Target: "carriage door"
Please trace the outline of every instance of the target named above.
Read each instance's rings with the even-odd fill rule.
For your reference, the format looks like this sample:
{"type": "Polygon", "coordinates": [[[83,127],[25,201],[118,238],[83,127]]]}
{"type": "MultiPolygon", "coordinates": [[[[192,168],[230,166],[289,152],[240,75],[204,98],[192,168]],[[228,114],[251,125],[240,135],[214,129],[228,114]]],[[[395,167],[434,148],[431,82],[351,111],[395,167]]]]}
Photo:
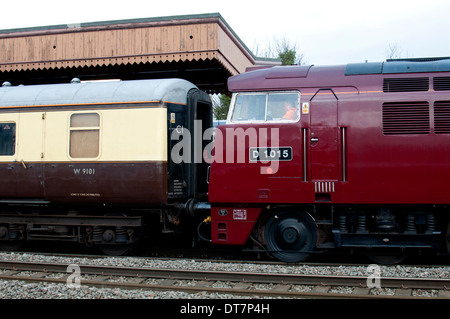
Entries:
{"type": "Polygon", "coordinates": [[[311,122],[310,147],[311,181],[315,183],[315,189],[316,193],[330,193],[334,192],[335,183],[338,179],[338,142],[337,115],[338,100],[332,89],[319,89],[310,102],[311,122]]]}
{"type": "Polygon", "coordinates": [[[31,112],[27,113],[23,112],[20,116],[18,131],[19,140],[17,154],[17,180],[18,184],[17,189],[17,193],[19,197],[39,198],[44,198],[44,150],[43,152],[46,113],[38,112],[31,112]]]}
{"type": "Polygon", "coordinates": [[[44,118],[43,113],[39,112],[26,113],[0,114],[0,171],[1,177],[0,188],[0,192],[3,197],[18,198],[32,198],[36,199],[44,197],[43,180],[43,136],[44,118]]]}
{"type": "Polygon", "coordinates": [[[17,113],[15,114],[6,113],[4,114],[0,114],[0,187],[0,193],[2,197],[17,197],[17,169],[19,168],[17,156],[17,132],[19,117],[17,113]]]}
{"type": "Polygon", "coordinates": [[[191,89],[188,94],[188,100],[189,128],[192,133],[192,163],[189,168],[191,190],[191,194],[198,200],[207,200],[208,185],[207,184],[209,164],[204,159],[204,152],[205,148],[211,141],[203,138],[204,132],[212,126],[212,106],[209,96],[204,92],[197,89],[191,89]]]}

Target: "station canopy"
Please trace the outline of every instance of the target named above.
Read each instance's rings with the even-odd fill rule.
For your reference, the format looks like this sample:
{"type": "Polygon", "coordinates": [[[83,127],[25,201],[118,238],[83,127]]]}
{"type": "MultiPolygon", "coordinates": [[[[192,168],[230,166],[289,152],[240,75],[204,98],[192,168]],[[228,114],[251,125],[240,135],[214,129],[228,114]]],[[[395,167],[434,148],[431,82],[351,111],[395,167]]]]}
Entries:
{"type": "Polygon", "coordinates": [[[14,85],[46,84],[68,82],[75,77],[81,80],[118,79],[124,80],[166,78],[182,78],[190,81],[206,92],[213,93],[222,93],[227,91],[227,78],[244,72],[247,68],[281,64],[280,60],[257,58],[238,37],[219,13],[206,14],[149,18],[48,26],[19,29],[0,30],[0,83],[7,81],[14,85]]]}

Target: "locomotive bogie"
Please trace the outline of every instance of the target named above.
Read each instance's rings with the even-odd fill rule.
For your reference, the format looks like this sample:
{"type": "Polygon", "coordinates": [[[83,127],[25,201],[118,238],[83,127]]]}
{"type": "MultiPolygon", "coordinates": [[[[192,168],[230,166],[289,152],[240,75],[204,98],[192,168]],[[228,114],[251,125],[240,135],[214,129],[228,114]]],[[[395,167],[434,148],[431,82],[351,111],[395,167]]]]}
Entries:
{"type": "Polygon", "coordinates": [[[335,247],[370,247],[401,248],[438,249],[440,242],[445,231],[440,225],[445,224],[446,218],[442,218],[443,214],[442,209],[436,209],[432,211],[419,211],[413,207],[363,207],[362,211],[352,211],[344,209],[336,214],[335,221],[336,226],[333,230],[334,240],[335,247]]]}
{"type": "Polygon", "coordinates": [[[447,207],[423,207],[419,209],[413,206],[345,205],[314,204],[306,205],[274,204],[272,205],[240,205],[212,207],[211,213],[212,219],[211,223],[212,235],[211,241],[217,244],[234,245],[246,245],[257,251],[264,250],[275,258],[288,262],[296,262],[304,260],[319,251],[327,251],[331,249],[348,249],[370,254],[378,249],[382,252],[398,257],[403,255],[406,251],[413,252],[431,253],[439,251],[446,253],[446,246],[450,240],[446,235],[447,231],[443,225],[448,225],[447,207]]]}

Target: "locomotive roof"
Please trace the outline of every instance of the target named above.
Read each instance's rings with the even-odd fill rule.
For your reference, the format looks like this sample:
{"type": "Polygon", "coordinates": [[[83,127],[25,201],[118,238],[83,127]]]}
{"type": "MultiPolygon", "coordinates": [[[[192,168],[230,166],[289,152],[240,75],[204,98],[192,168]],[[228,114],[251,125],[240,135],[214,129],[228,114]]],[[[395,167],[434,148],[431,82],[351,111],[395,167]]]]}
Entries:
{"type": "Polygon", "coordinates": [[[162,101],[182,104],[186,104],[187,96],[188,91],[196,87],[195,85],[185,80],[179,79],[163,79],[161,80],[144,80],[122,81],[93,82],[62,84],[35,85],[29,86],[6,86],[0,87],[0,107],[15,106],[60,105],[88,104],[103,103],[134,102],[157,101],[162,101]]]}
{"type": "Polygon", "coordinates": [[[442,72],[450,72],[450,57],[438,58],[392,59],[385,62],[361,63],[354,63],[345,65],[331,66],[286,66],[264,67],[229,78],[228,85],[230,91],[243,91],[271,89],[293,89],[303,87],[348,86],[355,86],[355,83],[372,86],[375,78],[369,78],[368,75],[377,76],[376,79],[381,75],[403,74],[403,77],[408,77],[404,74],[442,72]],[[357,82],[355,82],[355,76],[364,76],[367,80],[363,80],[359,77],[357,82]]]}

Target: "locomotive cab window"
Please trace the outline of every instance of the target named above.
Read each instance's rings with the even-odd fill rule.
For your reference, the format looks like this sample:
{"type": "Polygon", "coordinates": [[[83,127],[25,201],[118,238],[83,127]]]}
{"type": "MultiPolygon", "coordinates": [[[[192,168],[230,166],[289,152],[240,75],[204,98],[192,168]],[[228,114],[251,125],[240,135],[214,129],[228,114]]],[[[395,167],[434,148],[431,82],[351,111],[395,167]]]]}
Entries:
{"type": "Polygon", "coordinates": [[[300,111],[299,107],[300,103],[300,92],[267,92],[265,93],[235,93],[232,101],[232,113],[230,118],[231,122],[295,122],[299,120],[300,116],[300,111]]]}
{"type": "Polygon", "coordinates": [[[72,114],[70,118],[70,157],[75,158],[95,158],[99,156],[100,124],[100,116],[96,113],[80,113],[76,114],[72,114]]]}
{"type": "Polygon", "coordinates": [[[15,150],[16,130],[16,123],[0,123],[0,156],[10,156],[15,154],[15,150]]]}

